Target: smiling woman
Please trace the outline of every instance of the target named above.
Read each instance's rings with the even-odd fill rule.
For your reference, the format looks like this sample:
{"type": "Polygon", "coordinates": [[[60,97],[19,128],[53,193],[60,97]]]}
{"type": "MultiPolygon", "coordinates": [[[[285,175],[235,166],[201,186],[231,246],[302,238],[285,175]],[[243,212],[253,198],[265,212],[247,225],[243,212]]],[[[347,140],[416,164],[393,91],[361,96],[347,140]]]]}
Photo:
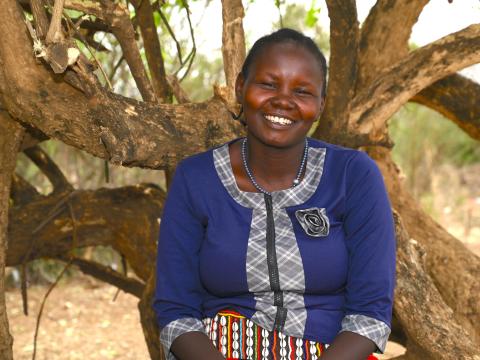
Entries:
{"type": "Polygon", "coordinates": [[[321,114],[325,102],[326,60],[310,38],[290,29],[282,29],[257,41],[251,50],[236,81],[236,97],[242,107],[247,136],[186,159],[179,164],[164,208],[158,248],[156,294],[154,304],[161,330],[161,339],[169,359],[296,359],[367,359],[374,350],[383,352],[390,332],[395,266],[395,245],[392,215],[381,175],[374,162],[364,153],[307,138],[308,131],[321,114]]]}

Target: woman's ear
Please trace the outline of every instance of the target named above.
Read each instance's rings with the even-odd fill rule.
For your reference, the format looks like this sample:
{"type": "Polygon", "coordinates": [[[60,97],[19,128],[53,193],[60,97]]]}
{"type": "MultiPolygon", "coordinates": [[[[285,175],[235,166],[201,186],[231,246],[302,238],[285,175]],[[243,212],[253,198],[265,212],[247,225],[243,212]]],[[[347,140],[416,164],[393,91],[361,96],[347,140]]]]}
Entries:
{"type": "Polygon", "coordinates": [[[236,99],[238,103],[242,104],[242,96],[244,84],[244,78],[242,74],[243,73],[239,73],[236,79],[235,86],[235,91],[236,99]]]}

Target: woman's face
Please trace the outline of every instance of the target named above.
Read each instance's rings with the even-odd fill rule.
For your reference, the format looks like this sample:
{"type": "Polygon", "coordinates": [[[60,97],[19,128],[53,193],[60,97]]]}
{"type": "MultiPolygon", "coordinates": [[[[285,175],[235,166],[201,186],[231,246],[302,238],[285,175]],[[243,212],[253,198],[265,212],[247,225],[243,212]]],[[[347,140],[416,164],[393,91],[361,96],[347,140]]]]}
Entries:
{"type": "Polygon", "coordinates": [[[248,76],[244,79],[241,74],[237,77],[236,90],[237,100],[242,104],[248,133],[266,145],[278,147],[289,147],[303,142],[313,122],[320,116],[324,103],[322,96],[323,75],[319,62],[309,51],[302,47],[294,44],[287,43],[285,44],[272,44],[261,51],[251,65],[248,76]]]}

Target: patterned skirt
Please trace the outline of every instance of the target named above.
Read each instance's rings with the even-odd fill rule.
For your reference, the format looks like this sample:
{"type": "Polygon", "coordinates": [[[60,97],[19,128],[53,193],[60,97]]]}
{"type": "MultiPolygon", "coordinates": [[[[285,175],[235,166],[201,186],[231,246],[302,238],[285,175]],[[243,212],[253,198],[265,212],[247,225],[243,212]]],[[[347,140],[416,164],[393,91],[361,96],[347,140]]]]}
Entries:
{"type": "MultiPolygon", "coordinates": [[[[206,332],[216,348],[225,356],[227,360],[232,359],[269,360],[314,360],[318,359],[328,346],[317,342],[289,336],[275,330],[271,331],[264,329],[242,315],[234,311],[228,310],[222,310],[213,318],[207,318],[203,320],[206,332]]],[[[367,359],[376,359],[373,355],[367,359]]]]}

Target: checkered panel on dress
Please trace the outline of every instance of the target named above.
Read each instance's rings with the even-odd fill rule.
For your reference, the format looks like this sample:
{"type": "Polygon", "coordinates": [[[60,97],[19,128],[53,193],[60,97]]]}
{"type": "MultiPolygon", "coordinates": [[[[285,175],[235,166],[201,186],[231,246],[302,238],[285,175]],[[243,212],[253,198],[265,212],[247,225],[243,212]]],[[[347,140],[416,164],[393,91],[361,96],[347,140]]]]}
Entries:
{"type": "Polygon", "coordinates": [[[226,144],[213,151],[214,162],[215,168],[220,179],[232,198],[236,200],[241,205],[250,208],[260,208],[264,207],[263,194],[260,193],[244,192],[239,189],[232,170],[228,144],[226,144]]]}
{"type": "Polygon", "coordinates": [[[253,209],[251,227],[248,241],[247,250],[246,268],[248,288],[252,292],[270,291],[270,284],[267,259],[266,242],[266,209],[253,209]]]}
{"type": "Polygon", "coordinates": [[[205,333],[205,329],[203,324],[201,320],[194,318],[183,318],[175,320],[169,323],[161,330],[160,335],[160,341],[162,344],[164,349],[164,353],[167,354],[167,360],[174,360],[177,358],[170,351],[171,345],[176,338],[181,335],[187,332],[194,331],[199,331],[205,333]]]}
{"type": "Polygon", "coordinates": [[[284,306],[288,308],[286,321],[284,328],[284,332],[291,336],[303,338],[304,334],[306,321],[307,317],[307,312],[305,308],[303,295],[295,292],[285,291],[283,294],[284,306]]]}
{"type": "Polygon", "coordinates": [[[385,323],[381,321],[374,318],[359,314],[351,314],[345,316],[342,321],[340,333],[342,331],[350,331],[361,335],[366,337],[374,342],[377,346],[378,351],[382,353],[384,352],[391,330],[389,326],[385,323]]]}
{"type": "Polygon", "coordinates": [[[303,179],[298,186],[283,191],[275,192],[272,195],[274,207],[283,208],[304,203],[314,194],[317,189],[321,179],[326,153],[326,148],[317,148],[309,147],[308,154],[306,171],[303,179]]]}

